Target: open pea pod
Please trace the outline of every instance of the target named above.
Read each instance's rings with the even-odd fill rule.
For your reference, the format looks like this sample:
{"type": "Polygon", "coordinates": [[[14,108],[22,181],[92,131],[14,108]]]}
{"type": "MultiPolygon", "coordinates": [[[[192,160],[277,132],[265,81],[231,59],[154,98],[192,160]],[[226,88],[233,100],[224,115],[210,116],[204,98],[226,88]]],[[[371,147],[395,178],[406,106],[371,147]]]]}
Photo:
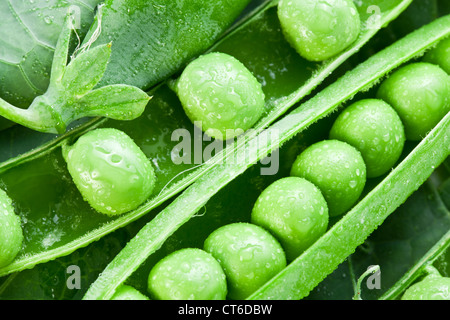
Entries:
{"type": "MultiPolygon", "coordinates": [[[[392,70],[418,56],[441,40],[450,35],[450,16],[447,15],[415,31],[368,59],[291,112],[254,138],[246,140],[244,147],[235,149],[235,154],[228,154],[236,160],[231,164],[222,164],[214,167],[187,189],[138,232],[136,236],[128,242],[124,249],[113,259],[86,293],[85,299],[109,299],[118,287],[125,281],[157,250],[183,225],[193,217],[208,201],[231,181],[243,173],[256,162],[271,153],[317,121],[330,114],[342,104],[358,94],[364,94],[392,70]],[[270,132],[278,132],[274,137],[270,132]]],[[[434,171],[450,155],[450,114],[447,114],[425,138],[411,149],[397,166],[377,184],[371,186],[362,200],[330,228],[328,232],[301,255],[250,297],[250,299],[299,299],[304,297],[361,245],[372,232],[415,191],[423,184],[434,171]]]]}
{"type": "MultiPolygon", "coordinates": [[[[203,177],[221,164],[226,157],[243,146],[296,103],[312,91],[349,57],[355,53],[377,33],[377,28],[364,28],[358,40],[344,52],[336,57],[322,63],[311,63],[299,57],[283,37],[276,14],[276,2],[271,2],[261,10],[257,10],[211,49],[236,55],[262,82],[267,99],[265,116],[251,131],[237,140],[236,144],[227,146],[221,151],[211,157],[205,157],[199,161],[193,160],[189,163],[175,164],[173,159],[178,141],[171,136],[178,129],[185,129],[193,135],[198,134],[184,113],[177,97],[165,84],[151,91],[152,98],[142,116],[132,121],[121,121],[94,119],[40,145],[46,138],[39,135],[29,135],[29,131],[15,128],[2,133],[0,137],[2,144],[1,157],[6,160],[0,166],[0,185],[14,199],[16,208],[24,222],[25,242],[23,251],[12,264],[0,270],[0,275],[10,274],[68,254],[138,219],[167,201],[198,179],[203,177]],[[111,127],[120,129],[130,135],[153,163],[158,179],[153,196],[139,208],[116,218],[105,217],[92,210],[82,198],[72,181],[61,154],[60,146],[74,141],[79,135],[96,127],[111,127]],[[27,142],[36,147],[24,153],[14,148],[27,142]],[[236,44],[240,44],[240,51],[236,52],[236,44]],[[267,59],[274,59],[269,65],[267,59]],[[255,53],[256,43],[259,50],[255,53]]],[[[376,2],[381,9],[380,22],[382,26],[394,19],[410,4],[410,0],[401,0],[387,3],[383,1],[376,2]]],[[[358,8],[365,26],[373,14],[368,10],[369,2],[361,1],[358,8]]],[[[204,141],[202,149],[214,142],[204,141]]]]}
{"type": "Polygon", "coordinates": [[[440,166],[430,178],[384,221],[382,225],[369,236],[362,245],[357,247],[354,253],[350,256],[331,274],[325,279],[308,295],[307,299],[352,299],[356,292],[360,292],[359,297],[364,300],[381,299],[397,299],[408,286],[416,279],[424,274],[424,270],[430,265],[434,265],[440,269],[443,275],[448,275],[448,271],[440,265],[448,260],[444,255],[450,244],[449,239],[450,217],[448,208],[444,202],[448,188],[448,182],[449,172],[445,170],[445,166],[440,166]],[[366,278],[360,288],[356,286],[358,277],[366,272],[369,267],[377,265],[380,269],[380,277],[376,286],[366,286],[366,278]]]}

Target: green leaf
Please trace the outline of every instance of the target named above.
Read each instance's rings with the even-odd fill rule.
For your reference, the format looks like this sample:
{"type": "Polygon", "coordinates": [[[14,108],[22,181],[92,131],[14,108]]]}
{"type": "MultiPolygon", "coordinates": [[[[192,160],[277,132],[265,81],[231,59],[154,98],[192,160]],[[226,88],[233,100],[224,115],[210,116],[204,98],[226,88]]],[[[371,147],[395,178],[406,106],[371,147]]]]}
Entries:
{"type": "Polygon", "coordinates": [[[111,53],[111,44],[105,44],[83,52],[75,57],[67,66],[61,81],[66,95],[70,99],[73,97],[80,97],[92,90],[91,89],[95,87],[102,77],[106,69],[111,53]]]}
{"type": "Polygon", "coordinates": [[[150,98],[144,91],[132,86],[119,84],[117,85],[111,85],[96,89],[90,92],[77,101],[75,108],[76,112],[89,117],[102,116],[117,120],[132,120],[141,116],[150,98]]]}
{"type": "MultiPolygon", "coordinates": [[[[144,89],[148,89],[172,75],[191,59],[209,48],[234,21],[251,0],[226,0],[204,2],[200,0],[176,1],[152,0],[143,2],[138,0],[105,0],[103,11],[102,30],[96,44],[104,44],[112,42],[112,56],[104,77],[98,86],[121,83],[132,85],[144,89]]],[[[96,25],[91,28],[92,33],[96,25]]]]}
{"type": "MultiPolygon", "coordinates": [[[[0,18],[3,26],[0,30],[0,45],[2,49],[0,56],[0,97],[14,105],[23,108],[27,107],[35,97],[45,92],[49,84],[50,73],[54,50],[66,15],[69,8],[76,14],[78,27],[77,31],[80,38],[84,36],[93,20],[94,8],[101,1],[97,0],[72,0],[62,1],[58,0],[40,1],[18,1],[6,0],[0,2],[0,18]]],[[[0,130],[12,124],[0,117],[0,130]]]]}

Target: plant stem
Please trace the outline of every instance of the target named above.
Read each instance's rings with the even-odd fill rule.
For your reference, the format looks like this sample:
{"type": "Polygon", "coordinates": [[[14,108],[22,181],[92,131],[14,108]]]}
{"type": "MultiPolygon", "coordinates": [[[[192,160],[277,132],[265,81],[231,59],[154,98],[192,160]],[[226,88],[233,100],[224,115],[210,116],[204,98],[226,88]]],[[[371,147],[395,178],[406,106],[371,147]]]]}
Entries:
{"type": "Polygon", "coordinates": [[[36,124],[39,122],[34,113],[29,111],[28,109],[24,109],[18,108],[12,105],[0,98],[0,116],[1,116],[9,120],[24,126],[32,128],[36,128],[36,124]]]}
{"type": "Polygon", "coordinates": [[[361,295],[361,284],[364,279],[370,274],[373,274],[380,270],[380,266],[378,265],[374,265],[376,266],[372,266],[365,271],[360,277],[357,282],[354,297],[353,295],[353,300],[362,300],[361,295]]]}

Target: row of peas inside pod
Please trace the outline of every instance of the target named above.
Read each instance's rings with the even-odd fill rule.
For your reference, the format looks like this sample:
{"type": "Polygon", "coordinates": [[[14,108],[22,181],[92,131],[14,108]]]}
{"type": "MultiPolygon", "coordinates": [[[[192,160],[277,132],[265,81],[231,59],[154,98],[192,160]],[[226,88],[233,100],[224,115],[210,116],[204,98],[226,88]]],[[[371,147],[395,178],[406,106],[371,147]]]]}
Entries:
{"type": "MultiPolygon", "coordinates": [[[[269,232],[256,224],[264,225],[264,216],[257,218],[257,212],[263,212],[259,207],[259,201],[254,210],[257,224],[241,223],[230,224],[216,230],[205,241],[203,250],[196,248],[187,248],[175,252],[158,262],[151,271],[148,278],[148,290],[152,298],[160,299],[244,299],[286,266],[286,254],[278,240],[269,232]]],[[[224,53],[214,52],[200,57],[189,64],[178,79],[172,81],[168,84],[176,93],[189,119],[211,137],[221,140],[226,140],[234,138],[252,127],[264,114],[265,97],[261,85],[249,70],[239,61],[233,57],[224,53]]],[[[319,61],[327,59],[339,53],[356,40],[360,31],[360,21],[357,10],[352,1],[346,0],[330,1],[330,6],[316,8],[314,1],[279,1],[278,13],[285,37],[301,56],[312,61],[319,61]],[[323,21],[320,28],[312,21],[317,18],[323,21]],[[305,27],[308,31],[307,37],[299,37],[305,27]],[[340,25],[346,25],[345,30],[335,29],[340,25]],[[302,19],[298,19],[298,14],[302,14],[302,19]]],[[[296,243],[292,248],[287,248],[290,257],[298,255],[298,245],[304,250],[326,229],[328,221],[328,211],[326,203],[318,188],[304,179],[298,184],[300,179],[293,178],[283,182],[290,183],[293,190],[300,188],[307,194],[311,194],[310,204],[321,211],[321,229],[300,244],[296,243]]],[[[118,291],[115,298],[122,296],[124,291],[138,299],[142,296],[132,288],[123,285],[118,291]]],[[[110,195],[105,195],[98,206],[99,201],[91,198],[96,207],[104,211],[105,201],[110,195]]],[[[88,191],[85,197],[87,200],[92,192],[88,191]]],[[[70,158],[69,152],[66,152],[66,159],[70,158]]]]}
{"type": "MultiPolygon", "coordinates": [[[[251,215],[251,223],[234,223],[220,227],[205,239],[203,248],[187,248],[176,251],[159,261],[151,270],[148,277],[148,294],[155,299],[245,299],[309,247],[328,229],[329,216],[341,216],[359,200],[367,179],[385,175],[400,158],[406,139],[419,140],[449,111],[449,77],[441,68],[448,70],[448,41],[444,41],[426,56],[423,62],[403,67],[390,76],[380,87],[376,97],[355,102],[340,114],[330,131],[330,139],[314,144],[301,153],[292,166],[291,176],[280,179],[264,190],[254,205],[251,215]],[[423,85],[423,77],[428,85],[423,85]]],[[[194,123],[201,123],[201,129],[215,139],[225,140],[233,138],[252,127],[264,114],[264,95],[261,85],[246,67],[232,56],[217,52],[204,55],[189,64],[178,79],[168,84],[176,93],[189,119],[194,123]]],[[[313,1],[283,1],[279,2],[278,13],[285,37],[302,57],[314,61],[327,59],[347,48],[358,36],[360,29],[358,13],[352,1],[327,1],[333,5],[318,8],[313,1]],[[314,22],[319,16],[323,22],[319,27],[314,22]]],[[[133,178],[139,185],[135,203],[128,207],[119,208],[127,197],[124,190],[119,190],[118,203],[108,205],[109,191],[95,199],[89,186],[85,186],[85,197],[98,211],[109,214],[120,214],[138,205],[150,195],[155,177],[150,165],[141,157],[142,176],[133,178]],[[145,176],[150,177],[145,184],[145,176]]],[[[148,298],[129,286],[122,286],[116,293],[115,299],[131,298],[148,298]]],[[[102,149],[103,143],[99,147],[99,155],[114,165],[114,151],[102,149]]],[[[64,155],[70,165],[72,147],[64,155]]],[[[75,174],[84,170],[74,166],[70,171],[75,174]]],[[[122,176],[120,170],[110,177],[122,176]]],[[[82,191],[82,179],[77,183],[82,191]]],[[[92,190],[101,190],[95,184],[92,190]]],[[[77,154],[90,154],[84,150],[77,154]]]]}
{"type": "MultiPolygon", "coordinates": [[[[287,261],[293,260],[316,241],[327,229],[329,216],[340,216],[351,208],[359,198],[367,178],[379,176],[389,171],[399,158],[406,139],[419,140],[449,111],[449,77],[442,69],[449,71],[448,53],[449,41],[444,41],[426,56],[423,62],[403,67],[390,76],[380,87],[376,98],[357,102],[343,111],[330,131],[330,139],[311,146],[300,154],[292,167],[291,176],[281,179],[263,191],[252,210],[252,223],[240,223],[224,226],[211,234],[205,241],[204,250],[188,248],[162,259],[150,273],[148,287],[152,296],[161,299],[195,298],[200,299],[245,298],[286,266],[287,261]],[[251,242],[257,249],[241,252],[251,242]],[[174,281],[179,273],[183,280],[174,281]],[[194,267],[189,267],[190,258],[194,267]],[[427,87],[423,86],[425,76],[427,87]]],[[[79,138],[73,145],[63,146],[63,154],[74,182],[87,202],[98,212],[113,216],[135,209],[150,197],[154,188],[156,176],[150,161],[126,133],[113,129],[96,129],[79,138]]],[[[217,139],[229,139],[252,127],[264,113],[264,95],[261,85],[245,66],[231,56],[221,53],[210,53],[195,60],[186,67],[181,76],[169,85],[177,94],[188,117],[194,122],[201,122],[203,131],[217,139]]],[[[280,0],[278,7],[278,14],[285,37],[302,57],[314,61],[328,59],[348,47],[358,36],[360,27],[358,13],[352,1],[346,0],[328,1],[328,6],[315,6],[313,1],[280,0]],[[313,22],[320,18],[323,23],[319,26],[313,22]]],[[[9,264],[19,250],[22,237],[20,227],[11,237],[5,231],[0,254],[0,263],[9,264]]],[[[10,220],[12,210],[7,199],[0,198],[0,202],[6,209],[0,217],[0,227],[12,225],[10,220]]],[[[125,286],[117,293],[128,294],[133,290],[125,286]]]]}
{"type": "MultiPolygon", "coordinates": [[[[232,139],[254,126],[264,113],[265,96],[261,85],[253,74],[237,59],[225,53],[213,52],[199,57],[187,65],[180,77],[167,83],[177,95],[188,118],[212,138],[223,140],[232,139]]],[[[63,146],[63,154],[73,179],[84,198],[97,211],[111,216],[122,214],[134,209],[148,199],[154,188],[156,176],[150,162],[135,143],[124,133],[114,129],[96,129],[86,134],[71,146],[67,145],[63,146]]],[[[315,8],[314,1],[281,1],[278,8],[278,13],[286,38],[303,58],[316,61],[327,59],[343,50],[356,40],[360,30],[359,16],[353,2],[349,0],[332,0],[330,6],[315,8]],[[309,12],[308,17],[325,18],[322,28],[316,30],[309,20],[302,25],[293,22],[292,18],[301,13],[309,12]],[[309,42],[298,44],[293,34],[299,34],[303,28],[308,28],[309,42]],[[345,25],[347,21],[351,22],[344,31],[352,35],[343,39],[339,38],[340,32],[335,29],[335,25],[345,25]],[[316,56],[305,55],[302,47],[308,47],[316,56]],[[336,37],[339,41],[330,43],[330,37],[336,37]]]]}
{"type": "MultiPolygon", "coordinates": [[[[158,262],[152,269],[148,278],[148,292],[152,298],[165,300],[178,299],[245,299],[286,266],[287,261],[285,251],[291,259],[309,246],[326,230],[328,222],[328,211],[326,202],[318,188],[306,180],[297,178],[287,178],[266,190],[255,205],[252,215],[253,223],[235,223],[223,226],[211,233],[204,243],[204,248],[187,248],[176,251],[158,262]],[[286,233],[285,223],[280,220],[277,226],[268,227],[265,220],[269,216],[264,209],[275,208],[273,201],[283,203],[284,195],[278,192],[277,187],[295,192],[301,191],[309,198],[304,200],[303,206],[313,206],[310,212],[320,211],[315,230],[301,232],[304,238],[300,240],[293,225],[290,235],[286,233]],[[276,232],[273,227],[284,229],[287,241],[276,232]],[[275,236],[283,243],[283,248],[275,236]]],[[[170,87],[176,92],[189,119],[194,123],[200,123],[202,130],[214,139],[227,140],[233,138],[251,127],[260,119],[264,112],[264,95],[261,85],[245,66],[233,57],[222,53],[212,53],[202,56],[189,64],[178,79],[170,83],[170,87]]],[[[353,1],[330,1],[332,7],[323,7],[316,11],[314,1],[280,1],[278,12],[286,38],[302,57],[314,61],[325,60],[342,51],[357,39],[360,29],[360,20],[353,1]],[[311,15],[324,21],[320,29],[315,28],[311,15]],[[303,28],[310,30],[308,37],[299,37],[303,28]],[[336,25],[347,25],[345,32],[336,29],[336,25]],[[298,19],[298,14],[302,14],[304,19],[298,19]],[[303,26],[298,21],[305,21],[303,26]]],[[[306,225],[299,228],[305,230],[306,225]]]]}
{"type": "MultiPolygon", "coordinates": [[[[148,278],[148,292],[154,299],[245,299],[284,268],[288,262],[293,260],[312,245],[327,229],[330,216],[341,216],[357,202],[361,195],[367,179],[385,175],[398,162],[407,139],[416,141],[425,136],[450,109],[450,77],[440,66],[426,62],[416,62],[400,68],[381,84],[375,98],[361,100],[353,103],[341,112],[331,127],[330,140],[321,141],[306,148],[297,158],[291,167],[291,176],[279,179],[267,187],[258,197],[251,213],[251,223],[234,223],[223,226],[211,233],[204,242],[204,249],[192,248],[181,249],[160,260],[152,269],[148,278]],[[429,96],[430,90],[437,95],[429,96]],[[418,122],[415,116],[421,117],[418,122]]],[[[423,299],[445,298],[445,290],[449,288],[448,278],[431,275],[412,287],[404,294],[404,299],[418,298],[423,299]]],[[[444,41],[423,59],[427,61],[449,43],[444,41]]]]}
{"type": "MultiPolygon", "coordinates": [[[[98,212],[111,216],[119,215],[134,209],[140,205],[150,197],[154,190],[156,175],[151,163],[131,138],[119,130],[106,128],[94,130],[82,136],[72,145],[67,144],[63,146],[63,155],[73,180],[85,200],[98,212]]],[[[204,131],[215,139],[231,139],[250,128],[260,119],[264,112],[264,94],[261,85],[248,69],[234,57],[221,53],[211,53],[198,58],[186,67],[180,78],[172,82],[170,86],[177,94],[188,117],[195,123],[201,123],[204,131]]],[[[315,7],[314,1],[282,0],[278,6],[278,15],[286,38],[301,56],[307,59],[317,61],[327,59],[348,47],[358,36],[360,29],[359,17],[353,2],[349,0],[328,0],[329,5],[315,7]],[[318,29],[313,21],[319,19],[323,22],[318,29]],[[336,26],[348,26],[343,30],[339,30],[336,26]],[[307,37],[298,38],[306,30],[307,37]],[[344,30],[348,36],[342,37],[344,30]],[[300,14],[302,19],[296,19],[300,14]]],[[[2,194],[0,201],[3,210],[0,216],[0,244],[0,267],[11,263],[20,250],[23,236],[18,217],[14,216],[11,199],[2,194]]],[[[67,37],[70,33],[70,29],[63,29],[60,37],[67,37]]],[[[67,55],[68,47],[62,45],[60,55],[67,55]]],[[[148,97],[139,91],[140,95],[145,96],[144,102],[148,101],[148,97]]],[[[68,68],[76,69],[72,63],[68,68]]],[[[108,54],[109,45],[104,48],[108,54]]],[[[82,55],[87,59],[88,55],[82,55]]]]}

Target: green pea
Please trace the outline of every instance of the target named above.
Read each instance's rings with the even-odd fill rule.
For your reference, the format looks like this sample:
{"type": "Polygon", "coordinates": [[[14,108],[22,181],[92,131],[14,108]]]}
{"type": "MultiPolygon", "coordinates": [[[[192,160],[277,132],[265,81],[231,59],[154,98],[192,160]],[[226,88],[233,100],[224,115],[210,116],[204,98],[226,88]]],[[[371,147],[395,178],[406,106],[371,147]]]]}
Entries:
{"type": "Polygon", "coordinates": [[[276,181],[264,190],[258,198],[253,208],[251,215],[252,223],[261,226],[273,234],[280,242],[285,251],[288,260],[293,260],[317,240],[320,236],[324,234],[328,225],[328,209],[327,204],[320,190],[312,183],[304,179],[296,177],[286,177],[276,181]]]}
{"type": "Polygon", "coordinates": [[[338,216],[342,214],[352,207],[359,198],[364,188],[366,180],[366,167],[360,152],[350,145],[344,142],[336,140],[326,140],[311,145],[300,154],[295,161],[291,169],[291,176],[296,176],[304,178],[310,181],[320,189],[327,202],[330,216],[338,216]]]}
{"type": "Polygon", "coordinates": [[[209,53],[193,61],[186,67],[177,81],[174,88],[188,117],[211,137],[222,140],[233,138],[252,127],[260,118],[264,111],[264,101],[265,97],[261,85],[249,70],[240,62],[232,56],[222,53],[209,53]]]}
{"type": "Polygon", "coordinates": [[[12,205],[12,201],[6,193],[6,192],[0,189],[0,268],[9,265],[15,258],[21,249],[23,240],[23,233],[19,216],[16,215],[12,205]]]}
{"type": "Polygon", "coordinates": [[[352,0],[280,0],[278,6],[278,15],[282,29],[286,39],[299,54],[306,59],[312,61],[321,61],[332,57],[339,53],[351,45],[358,38],[360,31],[360,16],[352,0]]]}
{"type": "Polygon", "coordinates": [[[400,68],[382,83],[377,93],[377,97],[382,99],[392,106],[398,113],[404,125],[407,139],[415,141],[421,140],[446,114],[450,109],[450,76],[438,66],[432,64],[421,62],[410,64],[400,68]]]}
{"type": "Polygon", "coordinates": [[[374,99],[366,99],[357,102],[346,108],[338,117],[332,127],[330,133],[330,139],[340,140],[348,143],[360,151],[365,162],[367,171],[367,177],[371,178],[381,176],[390,170],[398,160],[402,152],[405,141],[405,135],[402,121],[394,109],[382,100],[374,99]]]}
{"type": "Polygon", "coordinates": [[[158,262],[152,269],[148,278],[148,289],[151,295],[157,299],[162,300],[225,300],[227,291],[226,277],[219,263],[214,259],[212,255],[200,249],[194,248],[186,248],[177,251],[167,256],[158,262]]]}
{"type": "Polygon", "coordinates": [[[445,71],[449,74],[450,74],[450,37],[439,42],[439,44],[425,55],[423,61],[426,62],[438,65],[445,71]]]}
{"type": "Polygon", "coordinates": [[[422,280],[414,284],[408,288],[402,296],[402,300],[450,300],[450,278],[433,275],[429,275],[422,280]]]}
{"type": "Polygon", "coordinates": [[[149,300],[149,298],[134,288],[130,286],[126,285],[121,285],[116,291],[111,300],[149,300]]]}
{"type": "Polygon", "coordinates": [[[257,225],[246,223],[233,223],[221,227],[210,234],[204,244],[204,249],[212,254],[220,263],[226,275],[228,283],[228,298],[238,300],[245,299],[271,278],[283,269],[286,265],[286,259],[284,251],[278,241],[267,231],[257,225]]]}
{"type": "Polygon", "coordinates": [[[91,131],[80,137],[73,146],[66,146],[63,150],[63,154],[74,182],[85,200],[97,211],[109,215],[118,215],[134,209],[143,203],[152,193],[156,181],[154,170],[149,160],[142,151],[127,134],[116,129],[105,128],[91,131]]]}

